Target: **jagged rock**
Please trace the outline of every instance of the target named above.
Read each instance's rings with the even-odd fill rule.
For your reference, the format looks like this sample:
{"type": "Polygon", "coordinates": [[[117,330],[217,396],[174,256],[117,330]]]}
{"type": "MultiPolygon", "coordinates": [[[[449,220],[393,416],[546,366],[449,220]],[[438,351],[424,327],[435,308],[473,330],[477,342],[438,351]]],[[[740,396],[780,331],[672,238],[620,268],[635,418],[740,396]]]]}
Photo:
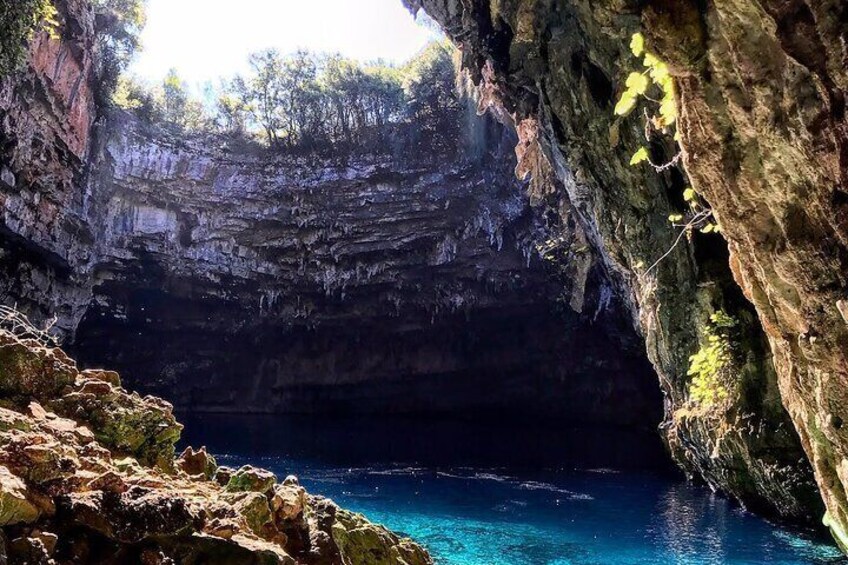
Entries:
{"type": "Polygon", "coordinates": [[[199,476],[207,480],[213,479],[216,475],[218,468],[215,458],[207,453],[206,447],[202,447],[196,451],[189,445],[177,459],[177,467],[187,474],[194,476],[199,476]]]}
{"type": "Polygon", "coordinates": [[[296,483],[292,484],[287,478],[286,482],[275,487],[271,502],[271,506],[278,520],[283,522],[295,520],[301,517],[306,506],[306,491],[296,483]]]}
{"type": "Polygon", "coordinates": [[[202,524],[199,516],[192,511],[186,501],[151,489],[135,487],[122,494],[100,491],[81,493],[74,493],[60,499],[58,509],[61,519],[73,524],[86,527],[120,543],[132,544],[155,536],[177,536],[201,529],[202,524]]]}
{"type": "Polygon", "coordinates": [[[252,492],[265,493],[269,492],[277,481],[276,476],[271,472],[248,465],[245,465],[232,474],[225,487],[228,492],[252,492]]]}
{"type": "Polygon", "coordinates": [[[5,466],[0,466],[0,526],[12,525],[22,523],[31,523],[36,521],[40,514],[39,509],[27,499],[26,486],[20,478],[15,476],[5,466]]]}
{"type": "Polygon", "coordinates": [[[418,546],[409,543],[382,527],[370,523],[362,515],[339,509],[336,515],[337,522],[332,526],[334,539],[341,553],[352,562],[376,565],[423,565],[430,562],[429,556],[418,546]]]}
{"type": "Polygon", "coordinates": [[[8,546],[8,556],[12,563],[20,563],[30,565],[55,565],[55,561],[51,559],[50,552],[42,539],[31,537],[19,537],[11,540],[8,546]]]}
{"type": "Polygon", "coordinates": [[[221,466],[217,468],[214,476],[214,480],[221,486],[226,486],[229,482],[233,475],[235,474],[236,470],[226,466],[221,466]]]}
{"type": "Polygon", "coordinates": [[[0,364],[3,368],[0,378],[0,393],[7,397],[26,397],[40,400],[57,396],[60,390],[74,382],[75,369],[63,352],[55,352],[33,341],[21,341],[9,335],[0,335],[0,364]]]}
{"type": "Polygon", "coordinates": [[[121,387],[120,375],[116,371],[94,370],[89,369],[89,370],[82,371],[81,376],[85,379],[94,379],[102,381],[116,387],[121,387]]]}
{"type": "MultiPolygon", "coordinates": [[[[94,379],[90,373],[80,373],[62,352],[31,343],[22,343],[20,371],[22,384],[11,397],[0,396],[5,408],[0,408],[0,524],[13,562],[52,564],[55,554],[76,563],[96,562],[109,563],[275,563],[293,565],[304,555],[318,563],[365,565],[362,550],[379,556],[410,547],[410,543],[388,534],[363,538],[357,533],[349,554],[339,548],[334,535],[345,536],[346,526],[336,524],[337,508],[328,501],[309,497],[293,479],[279,485],[271,472],[249,466],[234,471],[225,467],[215,468],[214,459],[203,450],[187,450],[175,461],[173,448],[181,428],[173,419],[168,405],[157,399],[130,394],[115,384],[115,378],[94,379]],[[40,380],[52,381],[57,366],[70,371],[72,384],[57,390],[43,385],[40,380]],[[140,430],[124,430],[115,422],[136,422],[140,430]],[[105,413],[113,410],[126,412],[109,418],[105,413]],[[139,433],[148,439],[140,443],[132,439],[139,433]]],[[[9,333],[0,328],[0,343],[15,341],[9,333]]],[[[357,529],[369,527],[363,518],[357,529]]]]}

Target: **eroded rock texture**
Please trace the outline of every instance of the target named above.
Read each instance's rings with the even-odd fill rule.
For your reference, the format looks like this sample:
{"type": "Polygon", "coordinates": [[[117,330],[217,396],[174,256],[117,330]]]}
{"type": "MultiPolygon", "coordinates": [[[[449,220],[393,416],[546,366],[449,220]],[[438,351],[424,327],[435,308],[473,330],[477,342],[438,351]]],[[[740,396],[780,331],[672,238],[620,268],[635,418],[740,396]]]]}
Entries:
{"type": "MultiPolygon", "coordinates": [[[[665,436],[675,459],[689,472],[755,506],[790,517],[818,520],[822,513],[803,452],[782,402],[793,416],[832,513],[843,489],[836,477],[838,438],[816,431],[811,441],[811,421],[821,430],[844,405],[840,379],[844,379],[844,321],[838,318],[837,302],[844,294],[844,233],[840,233],[840,136],[842,99],[839,88],[844,82],[844,8],[827,1],[812,11],[802,3],[734,2],[601,2],[550,0],[457,2],[450,0],[407,0],[410,9],[425,8],[463,48],[464,63],[483,90],[487,101],[512,114],[519,126],[521,171],[543,176],[551,166],[563,185],[560,197],[569,201],[622,297],[628,301],[666,396],[665,436]],[[614,117],[612,109],[628,74],[641,64],[629,53],[630,36],[639,29],[653,39],[649,47],[668,59],[680,84],[680,107],[686,167],[694,187],[705,195],[718,214],[730,242],[732,261],[720,236],[699,234],[650,270],[679,235],[666,218],[682,209],[686,179],[673,168],[659,175],[649,168],[629,167],[629,156],[645,141],[640,111],[625,120],[614,117]],[[726,402],[707,410],[690,399],[689,357],[701,347],[707,318],[720,308],[742,320],[736,381],[726,402]],[[768,333],[771,352],[734,279],[735,273],[768,333]]],[[[656,161],[670,160],[674,151],[658,142],[651,148],[656,161]]]]}
{"type": "Polygon", "coordinates": [[[106,371],[81,371],[61,350],[0,328],[0,397],[0,529],[4,563],[70,563],[231,563],[361,565],[380,563],[423,565],[432,562],[426,551],[416,544],[335,505],[330,499],[309,495],[292,476],[279,483],[273,473],[247,466],[237,470],[219,467],[207,451],[188,448],[176,459],[174,448],[182,428],[173,418],[171,405],[160,399],[124,391],[117,373],[106,371]]]}
{"type": "MultiPolygon", "coordinates": [[[[480,135],[482,151],[468,141],[459,155],[362,156],[336,162],[290,157],[251,157],[214,148],[214,139],[185,140],[128,120],[112,128],[91,192],[98,200],[97,263],[93,270],[94,301],[77,334],[76,349],[85,361],[115,365],[135,387],[167,396],[184,409],[278,412],[359,412],[506,411],[543,414],[587,422],[652,423],[658,405],[646,368],[616,314],[616,305],[590,251],[564,264],[565,292],[535,250],[550,231],[528,205],[523,186],[512,176],[514,137],[493,121],[480,135]],[[569,304],[555,303],[564,294],[569,304]]],[[[574,240],[583,236],[562,224],[555,233],[574,240]]]]}
{"type": "Polygon", "coordinates": [[[84,364],[116,366],[133,388],[166,396],[181,409],[284,412],[502,412],[544,415],[577,421],[655,425],[660,401],[635,337],[622,319],[618,299],[566,203],[553,203],[558,212],[542,216],[529,207],[524,184],[513,179],[515,135],[492,119],[441,134],[455,136],[457,151],[445,155],[400,127],[384,154],[326,158],[244,152],[217,138],[187,138],[143,125],[126,116],[97,117],[92,90],[96,45],[91,15],[85,2],[62,3],[61,38],[36,37],[30,66],[3,82],[2,229],[2,299],[41,321],[57,315],[57,328],[84,364]],[[555,262],[542,261],[537,250],[549,237],[571,243],[568,254],[553,253],[555,262]]]}
{"type": "Polygon", "coordinates": [[[86,194],[80,189],[92,142],[92,129],[97,116],[94,87],[96,47],[93,15],[87,0],[69,0],[56,3],[62,25],[62,38],[52,40],[47,33],[39,33],[32,41],[28,63],[16,76],[0,81],[0,205],[2,212],[0,247],[0,296],[4,302],[17,303],[37,320],[57,316],[63,329],[70,330],[79,322],[89,301],[87,265],[91,259],[92,234],[86,218],[86,194]]]}

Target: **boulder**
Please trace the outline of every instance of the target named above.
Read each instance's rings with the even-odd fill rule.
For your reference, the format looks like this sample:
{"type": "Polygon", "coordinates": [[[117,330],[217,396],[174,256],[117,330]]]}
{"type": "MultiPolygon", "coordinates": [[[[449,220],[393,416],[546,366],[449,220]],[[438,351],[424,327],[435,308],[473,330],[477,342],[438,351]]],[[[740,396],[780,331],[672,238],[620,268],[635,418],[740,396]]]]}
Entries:
{"type": "Polygon", "coordinates": [[[263,469],[259,469],[249,465],[242,467],[231,476],[225,487],[228,492],[242,492],[249,491],[253,492],[266,493],[270,491],[276,482],[276,476],[272,473],[263,469]]]}

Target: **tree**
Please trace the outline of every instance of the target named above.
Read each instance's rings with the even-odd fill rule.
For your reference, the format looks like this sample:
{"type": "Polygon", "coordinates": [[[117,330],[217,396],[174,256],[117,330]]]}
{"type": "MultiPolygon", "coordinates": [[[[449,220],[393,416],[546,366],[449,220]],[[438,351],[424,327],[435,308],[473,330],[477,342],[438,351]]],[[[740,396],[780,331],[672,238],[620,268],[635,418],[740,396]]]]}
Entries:
{"type": "Polygon", "coordinates": [[[55,30],[58,26],[56,9],[50,0],[14,0],[0,2],[0,58],[0,77],[10,74],[19,68],[25,56],[27,43],[34,33],[42,29],[55,30]]]}
{"type": "Polygon", "coordinates": [[[284,123],[282,112],[282,60],[278,51],[274,49],[268,49],[251,55],[248,60],[253,74],[247,78],[237,77],[233,82],[234,89],[242,99],[254,121],[262,127],[270,146],[278,145],[279,133],[284,123]]]}
{"type": "Polygon", "coordinates": [[[121,74],[126,69],[134,54],[140,46],[140,36],[146,22],[145,0],[93,0],[96,17],[96,28],[101,52],[100,63],[101,67],[100,71],[102,94],[107,96],[114,92],[121,74]]]}
{"type": "Polygon", "coordinates": [[[458,121],[461,106],[456,87],[456,68],[453,58],[453,48],[448,42],[434,42],[427,47],[408,64],[406,69],[407,77],[405,88],[408,98],[408,110],[412,118],[425,130],[434,135],[450,130],[452,125],[458,121]]]}
{"type": "Polygon", "coordinates": [[[171,69],[163,80],[158,99],[158,104],[162,118],[165,122],[174,125],[181,129],[196,130],[202,129],[206,122],[201,102],[190,95],[187,87],[180,77],[175,69],[171,69]]]}

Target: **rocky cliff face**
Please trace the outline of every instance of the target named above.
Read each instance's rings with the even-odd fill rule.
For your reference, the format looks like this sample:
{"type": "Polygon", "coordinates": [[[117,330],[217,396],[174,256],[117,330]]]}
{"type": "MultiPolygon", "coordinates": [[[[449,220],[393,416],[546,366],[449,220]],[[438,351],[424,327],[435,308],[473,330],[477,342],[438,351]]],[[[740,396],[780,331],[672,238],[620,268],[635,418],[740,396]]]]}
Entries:
{"type": "MultiPolygon", "coordinates": [[[[590,422],[651,423],[659,402],[628,333],[617,318],[616,307],[590,252],[565,266],[565,292],[540,257],[536,248],[552,231],[529,206],[522,186],[512,177],[514,137],[493,121],[456,155],[360,156],[334,162],[307,157],[248,156],[217,147],[211,138],[191,140],[126,120],[111,127],[90,192],[97,197],[96,265],[92,270],[93,302],[78,331],[74,348],[85,362],[119,367],[134,387],[167,396],[183,409],[277,412],[493,412],[506,409],[590,422]]],[[[562,224],[555,234],[575,241],[580,235],[562,224]]]]}
{"type": "Polygon", "coordinates": [[[0,207],[3,215],[0,230],[0,270],[3,274],[0,291],[3,301],[17,303],[37,320],[57,316],[63,329],[68,331],[79,322],[89,301],[87,266],[91,260],[92,232],[86,217],[87,196],[81,188],[92,142],[93,125],[96,119],[94,62],[96,57],[94,19],[86,0],[70,0],[56,4],[62,24],[62,38],[53,39],[46,33],[40,33],[32,41],[28,63],[16,76],[0,81],[0,121],[2,132],[0,148],[0,207]]]}
{"type": "Polygon", "coordinates": [[[466,132],[457,127],[460,151],[447,155],[399,141],[393,152],[328,160],[305,156],[256,154],[231,149],[226,139],[186,137],[144,125],[127,116],[95,117],[92,67],[96,52],[92,19],[86,2],[62,3],[62,38],[37,37],[29,67],[3,83],[4,150],[0,200],[4,209],[1,299],[40,321],[57,316],[56,327],[84,364],[120,368],[131,388],[168,397],[181,409],[274,412],[499,412],[524,413],[591,422],[655,425],[660,399],[633,333],[622,320],[617,298],[565,202],[558,213],[543,217],[530,208],[523,184],[514,179],[513,133],[491,119],[466,132]],[[549,239],[573,242],[572,251],[543,262],[537,249],[549,239]]]}
{"type": "MultiPolygon", "coordinates": [[[[597,2],[542,0],[459,3],[449,0],[406,0],[412,10],[424,7],[463,48],[465,63],[493,102],[515,116],[523,136],[518,148],[528,172],[551,164],[564,185],[563,197],[570,201],[639,323],[667,399],[665,433],[674,457],[686,468],[745,500],[797,517],[821,515],[811,491],[808,470],[781,403],[790,414],[829,510],[826,521],[845,544],[845,442],[840,431],[848,405],[844,401],[846,328],[845,323],[845,160],[846,8],[842,2],[597,2]],[[717,236],[696,236],[690,244],[678,248],[651,273],[645,272],[678,236],[665,218],[681,209],[685,178],[672,170],[661,174],[628,166],[629,157],[644,141],[641,116],[615,119],[612,109],[628,73],[638,64],[629,53],[630,36],[638,30],[648,36],[649,49],[668,62],[677,84],[684,167],[694,188],[706,197],[720,221],[727,243],[717,236]],[[747,355],[736,386],[720,410],[693,410],[687,358],[698,349],[707,315],[720,307],[742,318],[750,307],[741,300],[734,280],[753,304],[770,347],[762,348],[763,333],[751,322],[739,342],[747,355]]],[[[663,147],[653,147],[656,160],[662,160],[663,147]]]]}

